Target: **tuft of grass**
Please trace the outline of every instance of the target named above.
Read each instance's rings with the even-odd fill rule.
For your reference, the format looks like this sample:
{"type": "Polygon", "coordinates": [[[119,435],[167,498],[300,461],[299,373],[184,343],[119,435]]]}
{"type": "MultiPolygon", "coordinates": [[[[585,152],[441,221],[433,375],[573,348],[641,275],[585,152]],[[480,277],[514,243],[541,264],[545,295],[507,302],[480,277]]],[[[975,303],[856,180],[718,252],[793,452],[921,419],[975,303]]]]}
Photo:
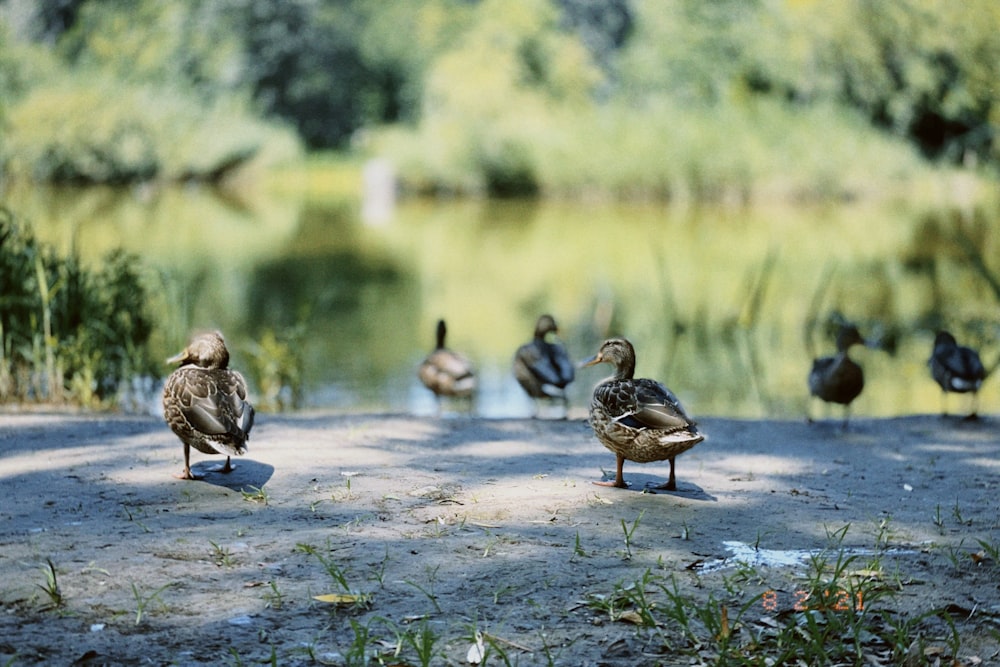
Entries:
{"type": "MultiPolygon", "coordinates": [[[[890,522],[886,519],[876,529],[876,551],[867,557],[844,545],[850,525],[828,533],[830,546],[809,556],[805,572],[797,576],[793,591],[762,590],[766,577],[749,564],[724,580],[724,585],[701,594],[702,586],[689,593],[682,589],[674,572],[648,569],[636,580],[616,583],[609,594],[589,594],[586,605],[614,622],[630,623],[651,633],[674,659],[688,659],[697,664],[741,665],[804,664],[814,665],[865,664],[870,655],[881,654],[894,665],[906,659],[915,645],[922,648],[931,627],[939,637],[942,624],[946,629],[941,640],[952,656],[957,656],[962,644],[959,634],[947,611],[935,610],[908,616],[897,611],[891,601],[903,587],[901,575],[885,573],[884,560],[890,541],[890,522]]],[[[998,545],[980,543],[989,558],[998,545]]]]}
{"type": "Polygon", "coordinates": [[[147,612],[147,607],[154,602],[158,602],[162,608],[166,609],[166,605],[160,597],[161,593],[172,585],[171,583],[166,584],[155,590],[150,593],[144,593],[134,582],[130,582],[131,589],[136,603],[136,614],[134,623],[136,626],[140,625],[147,612]]]}
{"type": "Polygon", "coordinates": [[[284,593],[281,592],[276,581],[272,580],[268,582],[269,590],[262,595],[265,602],[265,606],[274,609],[281,609],[284,603],[285,597],[284,593]]]}
{"type": "Polygon", "coordinates": [[[633,556],[632,549],[633,537],[637,529],[644,514],[645,509],[638,514],[629,527],[626,523],[624,519],[621,519],[621,524],[624,535],[625,552],[623,556],[625,560],[631,560],[633,556]]]}
{"type": "Polygon", "coordinates": [[[313,557],[318,561],[336,586],[342,591],[346,593],[354,593],[348,579],[347,569],[337,564],[335,560],[331,557],[324,556],[315,546],[303,543],[298,543],[294,550],[304,553],[313,557]]]}
{"type": "Polygon", "coordinates": [[[270,496],[264,487],[256,487],[251,485],[241,490],[241,495],[245,501],[258,503],[267,506],[269,503],[270,496]]]}
{"type": "Polygon", "coordinates": [[[36,584],[45,594],[49,603],[43,607],[43,610],[52,610],[62,608],[65,604],[65,599],[61,588],[58,581],[58,577],[56,567],[50,558],[46,558],[46,565],[42,568],[45,578],[44,584],[36,584]]]}
{"type": "Polygon", "coordinates": [[[213,562],[220,567],[233,567],[234,562],[231,551],[228,547],[221,546],[212,540],[209,540],[212,550],[213,562]]]}

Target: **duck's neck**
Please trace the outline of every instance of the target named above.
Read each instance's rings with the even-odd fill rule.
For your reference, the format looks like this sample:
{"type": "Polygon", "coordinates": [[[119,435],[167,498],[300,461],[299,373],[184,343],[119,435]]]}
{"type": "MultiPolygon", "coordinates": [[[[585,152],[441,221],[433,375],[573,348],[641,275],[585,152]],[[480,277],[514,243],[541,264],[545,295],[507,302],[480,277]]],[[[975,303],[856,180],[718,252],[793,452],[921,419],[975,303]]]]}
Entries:
{"type": "Polygon", "coordinates": [[[635,366],[635,361],[631,359],[624,359],[617,364],[615,368],[615,372],[612,378],[614,380],[629,380],[633,379],[635,366]]]}

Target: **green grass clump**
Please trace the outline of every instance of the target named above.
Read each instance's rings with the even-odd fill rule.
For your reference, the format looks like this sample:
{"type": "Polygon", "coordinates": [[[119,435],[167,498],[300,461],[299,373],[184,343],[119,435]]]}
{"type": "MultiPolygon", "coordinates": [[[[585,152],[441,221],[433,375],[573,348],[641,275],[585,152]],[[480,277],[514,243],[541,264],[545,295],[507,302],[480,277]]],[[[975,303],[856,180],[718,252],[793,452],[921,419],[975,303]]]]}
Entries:
{"type": "Polygon", "coordinates": [[[762,579],[746,567],[727,579],[722,591],[711,591],[705,596],[683,590],[674,574],[664,575],[649,569],[635,581],[616,584],[610,595],[591,594],[588,605],[612,621],[629,623],[643,629],[652,643],[671,655],[686,655],[705,664],[754,666],[796,664],[822,665],[863,664],[874,658],[893,664],[913,660],[913,647],[937,645],[945,652],[956,657],[962,642],[948,613],[939,609],[911,615],[895,610],[893,601],[902,584],[883,570],[884,542],[876,544],[875,554],[862,556],[842,544],[847,528],[832,533],[833,546],[811,555],[793,590],[759,590],[762,579]]]}

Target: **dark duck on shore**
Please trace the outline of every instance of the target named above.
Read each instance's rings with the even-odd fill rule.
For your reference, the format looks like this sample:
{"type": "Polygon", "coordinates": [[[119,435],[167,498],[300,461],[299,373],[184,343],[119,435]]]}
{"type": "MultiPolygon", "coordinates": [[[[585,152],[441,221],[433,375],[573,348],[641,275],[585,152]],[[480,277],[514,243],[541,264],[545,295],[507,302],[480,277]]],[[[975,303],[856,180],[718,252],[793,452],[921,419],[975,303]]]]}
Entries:
{"type": "Polygon", "coordinates": [[[434,393],[439,402],[443,397],[471,400],[477,388],[477,380],[471,362],[462,354],[447,348],[445,342],[447,329],[444,319],[438,321],[436,329],[436,344],[434,349],[418,367],[418,377],[424,385],[434,393]]]}
{"type": "Polygon", "coordinates": [[[986,376],[986,371],[977,352],[971,348],[959,345],[953,335],[946,331],[941,331],[936,335],[931,356],[928,362],[933,378],[942,389],[942,415],[947,416],[947,393],[972,393],[972,407],[967,419],[977,419],[977,406],[978,392],[986,376]]]}
{"type": "Polygon", "coordinates": [[[228,368],[229,354],[222,336],[216,331],[195,336],[184,351],[167,361],[182,364],[167,378],[163,393],[164,416],[167,423],[184,445],[184,470],[176,476],[182,479],[197,479],[190,468],[190,451],[192,447],[205,454],[226,454],[226,463],[215,471],[227,473],[233,469],[229,457],[247,452],[247,443],[254,419],[254,409],[247,399],[247,386],[242,374],[228,368]]]}
{"type": "Polygon", "coordinates": [[[544,314],[537,320],[532,341],[520,346],[516,351],[513,363],[513,373],[521,387],[536,403],[535,417],[537,416],[538,401],[559,401],[568,411],[568,400],[565,388],[574,380],[575,369],[564,346],[557,341],[551,341],[546,339],[558,333],[557,325],[552,315],[544,314]]]}
{"type": "Polygon", "coordinates": [[[634,348],[628,340],[617,338],[605,341],[597,354],[582,365],[589,366],[601,363],[610,363],[615,369],[613,376],[599,384],[594,391],[590,411],[590,424],[598,440],[617,456],[615,481],[594,482],[599,485],[627,488],[622,471],[624,460],[640,463],[670,460],[669,481],[655,488],[670,490],[676,489],[675,458],[703,440],[694,421],[687,416],[676,396],[662,384],[652,379],[637,379],[633,378],[636,360],[634,348]]]}
{"type": "Polygon", "coordinates": [[[836,340],[837,354],[815,359],[808,377],[808,384],[811,396],[826,402],[844,405],[844,413],[843,428],[848,426],[851,403],[861,394],[864,387],[864,378],[863,369],[849,357],[849,349],[856,344],[864,345],[865,341],[856,327],[845,323],[839,328],[836,340]]]}

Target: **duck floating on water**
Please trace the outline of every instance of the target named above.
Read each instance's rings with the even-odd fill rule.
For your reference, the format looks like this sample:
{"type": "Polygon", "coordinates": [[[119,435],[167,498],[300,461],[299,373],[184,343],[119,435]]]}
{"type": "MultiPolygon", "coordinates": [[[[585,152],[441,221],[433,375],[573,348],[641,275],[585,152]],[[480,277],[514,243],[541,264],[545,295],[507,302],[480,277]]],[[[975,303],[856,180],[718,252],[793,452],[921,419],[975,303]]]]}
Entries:
{"type": "Polygon", "coordinates": [[[695,422],[688,417],[676,396],[662,384],[653,379],[633,378],[636,360],[634,346],[625,338],[613,338],[605,341],[596,355],[585,362],[584,367],[608,362],[615,368],[614,375],[597,386],[594,391],[591,405],[589,422],[598,440],[617,456],[615,481],[593,482],[598,485],[627,488],[622,470],[625,459],[640,463],[670,460],[669,481],[654,488],[676,490],[675,458],[702,441],[704,437],[698,430],[695,422]]]}
{"type": "Polygon", "coordinates": [[[438,401],[439,410],[441,398],[445,397],[462,399],[471,401],[477,389],[477,380],[474,369],[469,359],[460,353],[447,348],[445,342],[448,327],[442,318],[436,325],[436,346],[418,367],[418,377],[424,385],[433,392],[438,401]]]}
{"type": "Polygon", "coordinates": [[[535,417],[538,415],[538,401],[560,401],[568,412],[568,400],[565,389],[575,378],[575,369],[564,346],[557,341],[550,341],[546,338],[559,332],[554,317],[545,313],[537,319],[532,341],[520,346],[516,351],[513,363],[513,373],[521,387],[536,403],[535,417]]]}
{"type": "Polygon", "coordinates": [[[247,441],[254,422],[254,409],[247,399],[248,392],[245,380],[239,372],[228,368],[229,354],[222,335],[216,331],[195,336],[183,351],[166,362],[182,364],[167,378],[163,393],[164,419],[184,445],[184,469],[177,477],[190,480],[199,478],[191,472],[189,451],[192,447],[205,454],[226,454],[225,465],[213,471],[228,473],[232,471],[231,456],[244,454],[247,450],[247,441]]]}
{"type": "Polygon", "coordinates": [[[972,408],[966,419],[977,419],[978,392],[987,374],[979,355],[975,350],[958,344],[954,336],[947,331],[940,331],[935,338],[932,353],[928,362],[932,377],[942,389],[942,415],[947,417],[947,393],[972,393],[972,408]]]}
{"type": "Polygon", "coordinates": [[[842,427],[846,429],[848,424],[851,404],[862,392],[864,385],[863,368],[849,357],[849,349],[856,344],[864,345],[865,341],[855,325],[845,324],[839,328],[836,340],[837,354],[815,359],[807,379],[811,396],[818,398],[829,403],[836,403],[844,406],[844,418],[842,427]]]}

